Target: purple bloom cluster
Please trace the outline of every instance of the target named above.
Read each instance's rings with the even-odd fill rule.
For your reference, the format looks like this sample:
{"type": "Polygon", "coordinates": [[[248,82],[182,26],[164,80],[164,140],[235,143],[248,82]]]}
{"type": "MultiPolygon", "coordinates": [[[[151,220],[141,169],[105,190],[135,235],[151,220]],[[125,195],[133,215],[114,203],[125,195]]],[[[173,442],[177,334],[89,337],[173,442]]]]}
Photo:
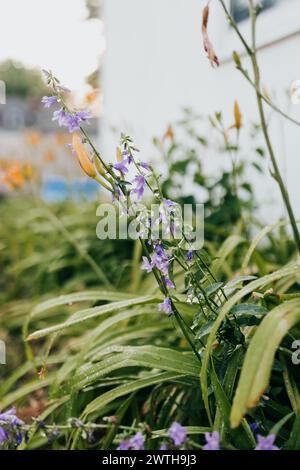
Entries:
{"type": "Polygon", "coordinates": [[[169,253],[165,251],[162,245],[158,243],[156,243],[154,247],[154,252],[151,257],[151,261],[143,265],[142,268],[147,270],[147,272],[151,272],[154,267],[156,267],[164,276],[168,277],[169,265],[170,265],[171,257],[169,253]]]}
{"type": "Polygon", "coordinates": [[[20,431],[19,427],[24,424],[16,415],[16,410],[13,408],[0,415],[0,445],[6,442],[10,438],[10,434],[14,439],[18,446],[22,440],[22,435],[20,431]]]}
{"type": "Polygon", "coordinates": [[[54,112],[53,117],[53,121],[57,120],[60,127],[64,126],[68,127],[70,133],[72,133],[80,130],[81,122],[87,122],[91,118],[91,114],[89,110],[83,110],[72,114],[67,112],[64,108],[62,108],[54,112]]]}
{"type": "Polygon", "coordinates": [[[174,422],[171,426],[168,432],[169,437],[171,438],[175,446],[179,446],[185,443],[187,438],[187,434],[186,430],[182,425],[177,422],[174,422]]]}
{"type": "Polygon", "coordinates": [[[117,450],[144,450],[145,439],[142,433],[138,432],[132,437],[128,439],[124,439],[120,444],[117,450]]]}

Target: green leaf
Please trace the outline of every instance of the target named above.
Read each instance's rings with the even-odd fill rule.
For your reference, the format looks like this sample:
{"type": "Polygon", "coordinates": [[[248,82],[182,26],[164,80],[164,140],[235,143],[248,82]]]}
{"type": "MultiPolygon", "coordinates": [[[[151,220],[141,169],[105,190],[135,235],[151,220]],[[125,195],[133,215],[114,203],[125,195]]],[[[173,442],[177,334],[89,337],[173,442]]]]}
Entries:
{"type": "Polygon", "coordinates": [[[59,306],[67,305],[71,305],[75,303],[89,301],[93,302],[100,301],[109,301],[111,302],[124,300],[134,298],[134,296],[126,293],[117,292],[109,291],[86,291],[72,294],[64,295],[54,298],[45,301],[36,306],[33,310],[31,316],[34,317],[44,312],[59,306]]]}
{"type": "Polygon", "coordinates": [[[288,450],[300,450],[300,413],[298,413],[293,426],[290,437],[287,443],[286,448],[288,450]]]}
{"type": "Polygon", "coordinates": [[[115,346],[110,349],[111,355],[99,362],[88,366],[85,364],[72,379],[70,385],[72,388],[81,389],[94,382],[104,375],[116,370],[128,367],[144,367],[174,372],[183,375],[197,378],[199,374],[199,363],[193,354],[166,348],[161,348],[154,346],[149,346],[131,347],[115,346]]]}
{"type": "Polygon", "coordinates": [[[247,410],[256,406],[269,383],[273,363],[276,351],[284,337],[295,324],[300,321],[300,301],[297,299],[281,304],[270,312],[261,323],[252,339],[246,355],[239,382],[234,399],[231,414],[231,425],[233,429],[238,426],[243,416],[246,414],[247,410]]]}
{"type": "Polygon", "coordinates": [[[167,372],[155,374],[141,379],[138,379],[115,388],[103,394],[92,401],[87,405],[83,413],[83,418],[85,418],[92,413],[98,412],[109,403],[120,397],[136,391],[153,385],[162,383],[168,381],[173,381],[182,376],[175,373],[167,372]]]}
{"type": "Polygon", "coordinates": [[[139,305],[148,304],[153,302],[157,300],[157,296],[147,296],[111,303],[107,305],[92,308],[80,311],[65,321],[64,323],[52,326],[35,332],[29,335],[27,339],[28,341],[38,339],[57,332],[61,332],[69,328],[84,322],[98,317],[105,314],[115,312],[127,308],[139,305]]]}
{"type": "Polygon", "coordinates": [[[234,306],[236,304],[243,298],[252,292],[263,287],[271,284],[278,280],[291,275],[297,275],[300,268],[299,263],[294,263],[286,267],[285,267],[273,273],[256,280],[248,284],[232,296],[222,307],[212,329],[207,341],[206,349],[205,349],[202,362],[200,377],[203,399],[208,416],[211,419],[208,397],[208,382],[207,377],[209,360],[212,349],[217,333],[225,318],[234,306]]]}

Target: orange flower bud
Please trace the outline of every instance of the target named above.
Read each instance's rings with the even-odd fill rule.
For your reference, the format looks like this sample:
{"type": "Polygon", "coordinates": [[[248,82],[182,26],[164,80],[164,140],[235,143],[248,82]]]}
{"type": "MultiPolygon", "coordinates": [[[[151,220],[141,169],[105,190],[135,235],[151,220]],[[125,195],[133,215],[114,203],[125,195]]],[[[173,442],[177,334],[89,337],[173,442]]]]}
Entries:
{"type": "Polygon", "coordinates": [[[169,125],[167,129],[163,138],[163,140],[169,139],[172,140],[174,139],[174,133],[173,129],[171,125],[169,125]]]}
{"type": "Polygon", "coordinates": [[[97,174],[95,169],[83,145],[79,134],[75,133],[74,132],[72,142],[73,148],[76,154],[79,161],[80,165],[85,173],[91,178],[95,178],[97,174]]]}
{"type": "Polygon", "coordinates": [[[242,115],[240,111],[239,105],[237,101],[237,99],[234,104],[234,110],[235,128],[239,130],[242,126],[242,115]]]}
{"type": "Polygon", "coordinates": [[[117,162],[121,162],[123,159],[123,157],[121,149],[118,146],[116,149],[116,158],[117,162]]]}

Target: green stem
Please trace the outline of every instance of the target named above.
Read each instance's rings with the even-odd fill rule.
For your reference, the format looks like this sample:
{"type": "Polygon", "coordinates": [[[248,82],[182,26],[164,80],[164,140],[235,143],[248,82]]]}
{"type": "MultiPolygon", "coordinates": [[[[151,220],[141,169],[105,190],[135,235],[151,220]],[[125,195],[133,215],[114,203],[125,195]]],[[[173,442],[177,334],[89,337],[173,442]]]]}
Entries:
{"type": "MultiPolygon", "coordinates": [[[[281,192],[281,194],[287,210],[291,224],[294,236],[296,246],[300,254],[300,234],[298,229],[296,219],[291,204],[289,194],[282,177],[270,138],[262,100],[260,92],[256,91],[256,95],[261,123],[262,129],[272,164],[273,165],[274,177],[278,184],[281,192]]],[[[256,90],[261,90],[260,77],[260,71],[257,60],[256,49],[256,11],[253,4],[253,0],[249,0],[249,4],[251,20],[252,38],[252,45],[253,51],[251,58],[255,80],[256,90]]]]}

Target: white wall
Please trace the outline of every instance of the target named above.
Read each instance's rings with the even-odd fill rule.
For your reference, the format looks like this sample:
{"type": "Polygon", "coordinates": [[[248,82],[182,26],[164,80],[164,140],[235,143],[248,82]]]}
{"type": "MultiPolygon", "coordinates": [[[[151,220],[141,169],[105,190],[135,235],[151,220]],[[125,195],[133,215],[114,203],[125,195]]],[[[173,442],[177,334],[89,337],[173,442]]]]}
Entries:
{"type": "MultiPolygon", "coordinates": [[[[113,150],[120,130],[130,133],[146,156],[153,154],[152,137],[163,133],[167,124],[179,118],[181,107],[190,106],[200,113],[210,113],[221,109],[228,122],[232,121],[232,110],[234,99],[238,100],[246,121],[258,118],[253,92],[246,81],[234,67],[229,59],[232,49],[238,47],[216,0],[211,1],[210,34],[223,64],[216,70],[211,68],[203,51],[201,33],[201,21],[202,9],[206,2],[199,0],[104,0],[104,18],[107,46],[103,68],[104,114],[102,126],[102,144],[105,155],[114,155],[113,150]],[[111,130],[112,126],[118,131],[114,134],[111,130]]],[[[300,121],[300,107],[290,105],[286,92],[293,80],[300,77],[300,34],[300,0],[283,0],[284,11],[280,9],[261,15],[259,34],[262,48],[259,54],[263,81],[270,94],[274,95],[279,104],[300,121]]],[[[270,122],[277,155],[290,189],[292,201],[299,219],[300,212],[300,128],[278,119],[274,114],[270,122]]],[[[265,202],[264,217],[270,221],[284,214],[275,182],[269,177],[255,180],[257,197],[265,202]]]]}

